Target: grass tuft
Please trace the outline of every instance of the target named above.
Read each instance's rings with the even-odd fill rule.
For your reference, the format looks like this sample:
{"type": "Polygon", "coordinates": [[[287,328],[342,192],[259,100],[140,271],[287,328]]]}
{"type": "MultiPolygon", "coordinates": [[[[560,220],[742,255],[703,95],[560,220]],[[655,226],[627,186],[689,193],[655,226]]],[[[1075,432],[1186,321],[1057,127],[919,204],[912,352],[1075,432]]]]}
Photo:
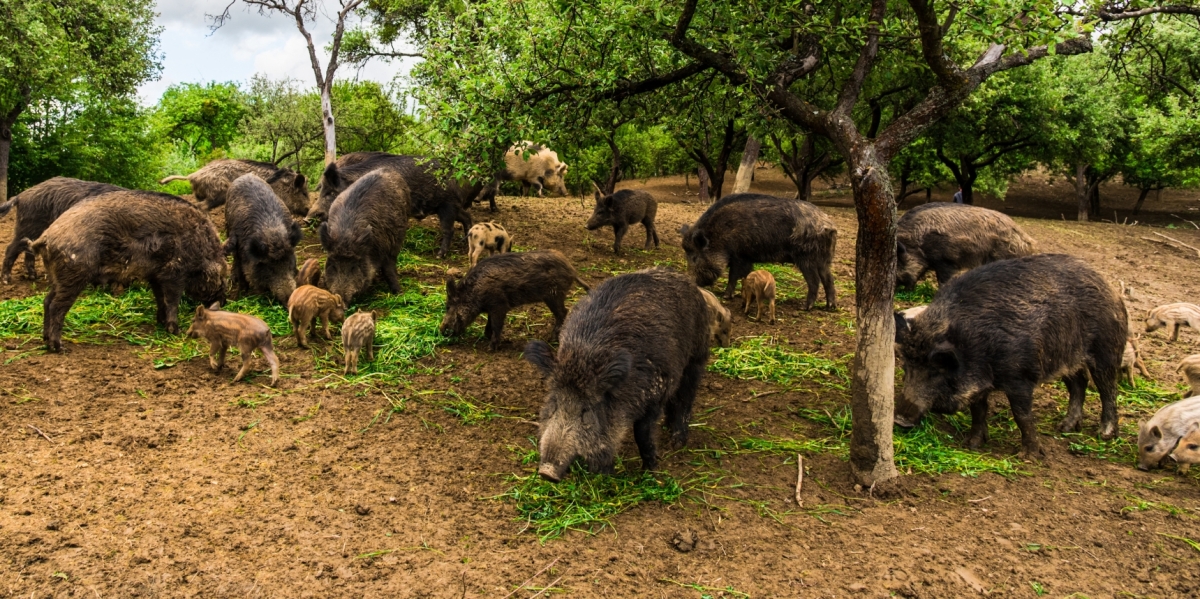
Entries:
{"type": "Polygon", "coordinates": [[[850,381],[848,370],[844,361],[838,362],[813,354],[791,350],[779,344],[773,336],[759,336],[740,339],[735,345],[727,348],[713,348],[715,359],[709,366],[709,370],[735,379],[767,381],[789,387],[805,380],[812,380],[823,386],[841,390],[847,389],[850,381]]]}
{"type": "Polygon", "coordinates": [[[932,283],[927,280],[920,282],[913,290],[897,290],[894,296],[895,300],[899,302],[914,304],[928,304],[933,301],[935,295],[937,290],[932,283]]]}

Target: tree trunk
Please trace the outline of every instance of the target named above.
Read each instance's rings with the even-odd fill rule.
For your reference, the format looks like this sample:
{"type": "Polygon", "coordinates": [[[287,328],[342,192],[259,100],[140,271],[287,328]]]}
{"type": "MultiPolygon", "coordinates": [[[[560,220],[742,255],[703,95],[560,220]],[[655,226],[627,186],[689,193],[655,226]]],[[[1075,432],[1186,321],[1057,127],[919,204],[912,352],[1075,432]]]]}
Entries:
{"type": "Polygon", "coordinates": [[[707,171],[703,165],[699,165],[697,170],[698,178],[698,191],[699,201],[706,204],[710,202],[709,185],[709,179],[707,171]]]}
{"type": "Polygon", "coordinates": [[[621,155],[618,147],[615,141],[615,130],[614,135],[606,139],[611,151],[612,157],[609,173],[602,191],[607,195],[614,193],[616,184],[621,180],[621,155]]]}
{"type": "Polygon", "coordinates": [[[1083,222],[1088,221],[1088,184],[1086,171],[1088,165],[1081,162],[1076,164],[1075,182],[1075,190],[1077,202],[1077,220],[1083,222]]]}
{"type": "Polygon", "coordinates": [[[1101,218],[1101,206],[1099,188],[1100,181],[1097,181],[1090,186],[1090,204],[1089,208],[1091,217],[1101,218]]]}
{"type": "Polygon", "coordinates": [[[709,173],[710,195],[714,201],[719,200],[723,195],[723,184],[726,173],[725,169],[720,167],[725,165],[715,165],[712,173],[709,173]]]}
{"type": "Polygon", "coordinates": [[[0,132],[0,203],[6,202],[8,198],[8,184],[7,177],[9,168],[9,164],[11,144],[11,132],[8,127],[4,127],[0,132]]]}
{"type": "Polygon", "coordinates": [[[1143,205],[1144,201],[1151,189],[1147,187],[1142,189],[1141,187],[1138,199],[1132,211],[1132,215],[1138,215],[1143,205]]]}
{"type": "Polygon", "coordinates": [[[876,158],[874,146],[866,146],[849,162],[858,226],[856,249],[856,345],[851,396],[852,427],[850,445],[850,461],[854,478],[866,487],[899,476],[894,464],[893,433],[895,365],[894,350],[895,326],[893,314],[896,267],[896,205],[886,164],[876,158]]]}
{"type": "Polygon", "coordinates": [[[327,166],[336,160],[336,140],[334,116],[332,110],[331,97],[332,77],[321,89],[322,122],[324,133],[324,164],[327,166]]]}
{"type": "Polygon", "coordinates": [[[760,141],[751,135],[747,139],[745,147],[737,173],[732,193],[742,193],[749,192],[753,178],[754,171],[762,145],[760,141]]]}

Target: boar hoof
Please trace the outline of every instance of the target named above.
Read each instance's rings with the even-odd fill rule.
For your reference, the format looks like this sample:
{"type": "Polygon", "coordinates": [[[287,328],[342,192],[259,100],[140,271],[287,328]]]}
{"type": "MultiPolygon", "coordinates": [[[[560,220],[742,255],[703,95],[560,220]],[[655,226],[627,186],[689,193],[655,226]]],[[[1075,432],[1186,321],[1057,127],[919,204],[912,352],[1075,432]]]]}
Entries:
{"type": "Polygon", "coordinates": [[[1118,426],[1114,423],[1109,423],[1101,425],[1100,438],[1106,441],[1116,438],[1118,433],[1118,426]]]}
{"type": "Polygon", "coordinates": [[[1079,418],[1072,418],[1068,417],[1061,422],[1058,428],[1059,432],[1065,433],[1080,432],[1081,428],[1081,423],[1079,418]]]}
{"type": "Polygon", "coordinates": [[[976,450],[980,449],[988,441],[987,432],[972,434],[967,440],[967,446],[969,449],[976,450]]]}
{"type": "Polygon", "coordinates": [[[1047,455],[1044,449],[1040,444],[1034,443],[1023,447],[1021,454],[1022,459],[1031,461],[1036,460],[1046,460],[1047,455]]]}

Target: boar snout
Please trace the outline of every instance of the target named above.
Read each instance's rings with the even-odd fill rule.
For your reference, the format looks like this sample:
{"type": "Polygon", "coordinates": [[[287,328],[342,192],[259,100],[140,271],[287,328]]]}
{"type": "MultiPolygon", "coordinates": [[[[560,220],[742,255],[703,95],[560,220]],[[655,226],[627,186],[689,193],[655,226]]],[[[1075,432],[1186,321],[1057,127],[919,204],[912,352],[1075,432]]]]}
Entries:
{"type": "Polygon", "coordinates": [[[543,479],[553,483],[559,482],[566,476],[566,467],[562,467],[549,463],[544,463],[539,466],[538,473],[543,479]]]}
{"type": "Polygon", "coordinates": [[[906,429],[910,429],[916,426],[916,421],[910,419],[906,417],[899,414],[894,414],[894,424],[902,428],[906,429]]]}

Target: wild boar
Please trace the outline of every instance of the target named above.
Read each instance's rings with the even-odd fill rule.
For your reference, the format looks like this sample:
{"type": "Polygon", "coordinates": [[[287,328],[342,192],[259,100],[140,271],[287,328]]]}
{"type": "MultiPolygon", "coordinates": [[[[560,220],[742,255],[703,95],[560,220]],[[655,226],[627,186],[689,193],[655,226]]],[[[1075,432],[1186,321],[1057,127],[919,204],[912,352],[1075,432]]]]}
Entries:
{"type": "Polygon", "coordinates": [[[335,199],[361,177],[378,169],[394,172],[406,183],[409,190],[407,217],[420,220],[430,215],[436,215],[440,223],[442,239],[437,256],[442,259],[449,253],[456,221],[462,224],[464,235],[473,225],[469,210],[471,197],[474,192],[461,186],[455,180],[439,176],[440,163],[434,159],[416,156],[404,156],[378,152],[347,154],[326,168],[322,176],[319,198],[308,214],[309,220],[326,220],[335,199]]]}
{"type": "Polygon", "coordinates": [[[705,289],[700,288],[708,309],[710,342],[721,347],[729,347],[731,340],[732,320],[730,311],[723,306],[715,294],[705,289]]]}
{"type": "Polygon", "coordinates": [[[354,297],[367,290],[380,275],[394,294],[400,291],[396,261],[403,247],[408,224],[410,190],[403,177],[394,171],[387,169],[378,169],[358,179],[331,204],[328,221],[322,223],[318,231],[322,245],[327,253],[324,277],[325,287],[331,292],[341,296],[346,306],[350,305],[354,297]]]}
{"type": "Polygon", "coordinates": [[[1025,256],[1035,253],[1035,243],[1010,217],[997,211],[972,205],[938,202],[921,205],[906,212],[897,222],[897,285],[902,288],[912,288],[932,269],[940,287],[960,273],[994,261],[1025,256]]]}
{"type": "Polygon", "coordinates": [[[1185,473],[1189,472],[1191,464],[1200,463],[1200,422],[1195,422],[1188,432],[1183,436],[1170,456],[1177,464],[1180,472],[1185,473]]]}
{"type": "Polygon", "coordinates": [[[305,176],[289,169],[279,167],[270,163],[247,160],[220,159],[214,160],[190,175],[185,176],[175,175],[169,176],[159,181],[160,185],[177,180],[187,180],[191,185],[195,199],[204,204],[207,210],[211,210],[226,203],[228,189],[232,182],[246,174],[255,174],[265,181],[292,214],[303,217],[309,213],[309,193],[305,176]]]}
{"type": "Polygon", "coordinates": [[[20,242],[24,239],[37,239],[62,213],[84,200],[115,191],[121,191],[125,189],[114,185],[61,177],[55,177],[28,189],[0,205],[0,218],[14,208],[18,208],[13,239],[7,248],[0,274],[0,283],[11,283],[11,271],[19,255],[25,253],[25,272],[28,279],[33,280],[37,279],[35,254],[20,242]]]}
{"type": "Polygon", "coordinates": [[[576,305],[564,323],[557,353],[544,341],[531,341],[523,356],[547,377],[548,396],[539,416],[539,474],[549,481],[561,481],[576,458],[581,458],[591,472],[611,472],[620,445],[631,427],[645,471],[657,468],[656,436],[660,420],[664,415],[673,446],[685,446],[693,403],[709,354],[708,310],[703,296],[686,276],[672,271],[652,268],[607,279],[576,305]]]}
{"type": "Polygon", "coordinates": [[[691,226],[684,225],[680,230],[689,270],[697,285],[704,287],[711,286],[728,266],[729,281],[723,296],[728,300],[733,298],[738,282],[752,271],[755,263],[794,263],[803,275],[808,287],[805,309],[810,310],[815,303],[819,286],[824,286],[827,310],[836,310],[836,293],[832,271],[832,262],[836,245],[837,231],[831,219],[812,204],[806,201],[751,193],[729,195],[716,202],[691,226]]]}
{"type": "Polygon", "coordinates": [[[511,251],[512,239],[504,227],[494,222],[474,224],[468,233],[468,250],[471,268],[475,266],[485,253],[489,256],[511,251]]]}
{"type": "Polygon", "coordinates": [[[593,213],[586,225],[587,230],[592,231],[604,226],[612,226],[614,233],[614,253],[621,256],[621,242],[631,225],[641,223],[646,231],[645,251],[650,251],[652,243],[655,249],[659,247],[659,240],[655,226],[655,218],[657,210],[657,203],[650,194],[641,191],[621,190],[609,195],[604,195],[594,183],[596,204],[593,213]]]}
{"type": "Polygon", "coordinates": [[[1175,303],[1159,306],[1149,311],[1145,323],[1145,327],[1147,334],[1165,326],[1168,330],[1170,341],[1177,341],[1180,327],[1184,326],[1200,331],[1200,306],[1189,303],[1175,303]]]}
{"type": "Polygon", "coordinates": [[[346,305],[341,297],[314,286],[307,285],[297,288],[288,301],[288,316],[299,347],[308,348],[306,335],[311,328],[315,335],[317,321],[320,320],[322,335],[327,340],[331,339],[329,325],[331,321],[337,323],[344,319],[346,305]]]}
{"type": "Polygon", "coordinates": [[[233,255],[232,278],[232,289],[239,294],[247,292],[269,294],[282,304],[286,304],[296,288],[296,258],[294,249],[302,237],[301,227],[289,216],[285,206],[262,179],[253,173],[240,176],[228,187],[225,208],[226,241],[224,248],[226,255],[233,255]]]}
{"type": "Polygon", "coordinates": [[[1182,373],[1185,382],[1190,389],[1189,396],[1200,396],[1200,354],[1185,357],[1180,363],[1175,372],[1182,373]]]}
{"type": "Polygon", "coordinates": [[[1121,368],[1122,372],[1131,384],[1135,382],[1135,369],[1145,377],[1149,378],[1150,374],[1140,356],[1140,349],[1136,337],[1131,336],[1127,341],[1122,355],[1121,368]]]}
{"type": "Polygon", "coordinates": [[[224,301],[228,271],[221,242],[214,226],[204,213],[185,200],[167,194],[130,190],[109,193],[81,203],[65,212],[35,241],[24,240],[40,255],[46,265],[50,288],[44,299],[43,339],[50,351],[60,351],[62,327],[66,314],[80,293],[89,285],[117,284],[125,286],[134,281],[146,281],[154,294],[157,306],[156,321],[171,333],[178,334],[178,305],[183,294],[205,305],[224,301]]]}
{"type": "Polygon", "coordinates": [[[299,269],[299,273],[296,277],[296,286],[308,285],[320,286],[321,270],[319,260],[315,258],[308,258],[299,269]]]}
{"type": "Polygon", "coordinates": [[[774,276],[767,270],[756,270],[747,275],[743,283],[744,313],[748,314],[752,301],[757,305],[756,320],[761,321],[763,303],[767,302],[769,306],[769,323],[774,324],[775,320],[775,296],[776,286],[774,276]]]}
{"type": "Polygon", "coordinates": [[[1021,436],[1025,456],[1042,455],[1032,411],[1034,389],[1041,383],[1062,377],[1071,398],[1060,431],[1079,431],[1089,372],[1102,403],[1100,437],[1111,440],[1117,433],[1116,384],[1121,357],[1128,334],[1127,316],[1122,299],[1095,270],[1079,259],[1068,255],[1044,254],[988,263],[948,281],[925,311],[911,321],[896,314],[896,341],[904,370],[903,391],[895,401],[895,423],[906,428],[915,426],[927,411],[951,414],[970,407],[973,424],[967,440],[970,448],[978,448],[987,441],[988,395],[993,391],[1005,392],[1021,436]]]}
{"type": "Polygon", "coordinates": [[[542,197],[544,189],[548,188],[559,196],[569,195],[564,181],[569,166],[559,160],[557,153],[541,145],[526,141],[511,146],[504,156],[505,169],[496,173],[492,183],[484,188],[474,198],[475,202],[488,202],[491,211],[495,212],[497,208],[495,201],[502,181],[518,181],[522,188],[521,195],[527,195],[530,186],[536,186],[538,197],[542,197]]]}
{"type": "Polygon", "coordinates": [[[373,346],[376,327],[375,323],[378,318],[377,312],[372,311],[357,311],[345,320],[341,331],[344,356],[344,374],[357,374],[359,354],[361,350],[365,349],[368,362],[374,360],[373,346]]]}
{"type": "Polygon", "coordinates": [[[219,310],[219,304],[214,303],[207,309],[202,305],[197,307],[192,323],[186,334],[187,338],[205,338],[210,345],[210,366],[215,372],[224,367],[226,351],[231,346],[237,347],[241,357],[241,367],[233,382],[239,382],[248,373],[254,349],[260,351],[270,366],[271,374],[270,386],[275,386],[279,377],[279,362],[273,350],[272,337],[269,328],[264,321],[252,316],[219,310]]]}
{"type": "Polygon", "coordinates": [[[499,347],[507,313],[514,308],[527,304],[545,302],[556,320],[549,338],[554,340],[567,314],[565,299],[575,283],[586,290],[590,289],[563,254],[554,250],[529,252],[499,254],[482,261],[459,280],[448,278],[446,285],[447,294],[446,309],[440,330],[444,336],[461,335],[480,314],[487,313],[485,335],[493,351],[499,347]]]}
{"type": "Polygon", "coordinates": [[[1193,426],[1200,421],[1200,396],[1194,396],[1165,406],[1159,410],[1147,421],[1139,421],[1137,469],[1148,470],[1161,466],[1163,461],[1177,446],[1182,436],[1190,432],[1193,426]]]}

